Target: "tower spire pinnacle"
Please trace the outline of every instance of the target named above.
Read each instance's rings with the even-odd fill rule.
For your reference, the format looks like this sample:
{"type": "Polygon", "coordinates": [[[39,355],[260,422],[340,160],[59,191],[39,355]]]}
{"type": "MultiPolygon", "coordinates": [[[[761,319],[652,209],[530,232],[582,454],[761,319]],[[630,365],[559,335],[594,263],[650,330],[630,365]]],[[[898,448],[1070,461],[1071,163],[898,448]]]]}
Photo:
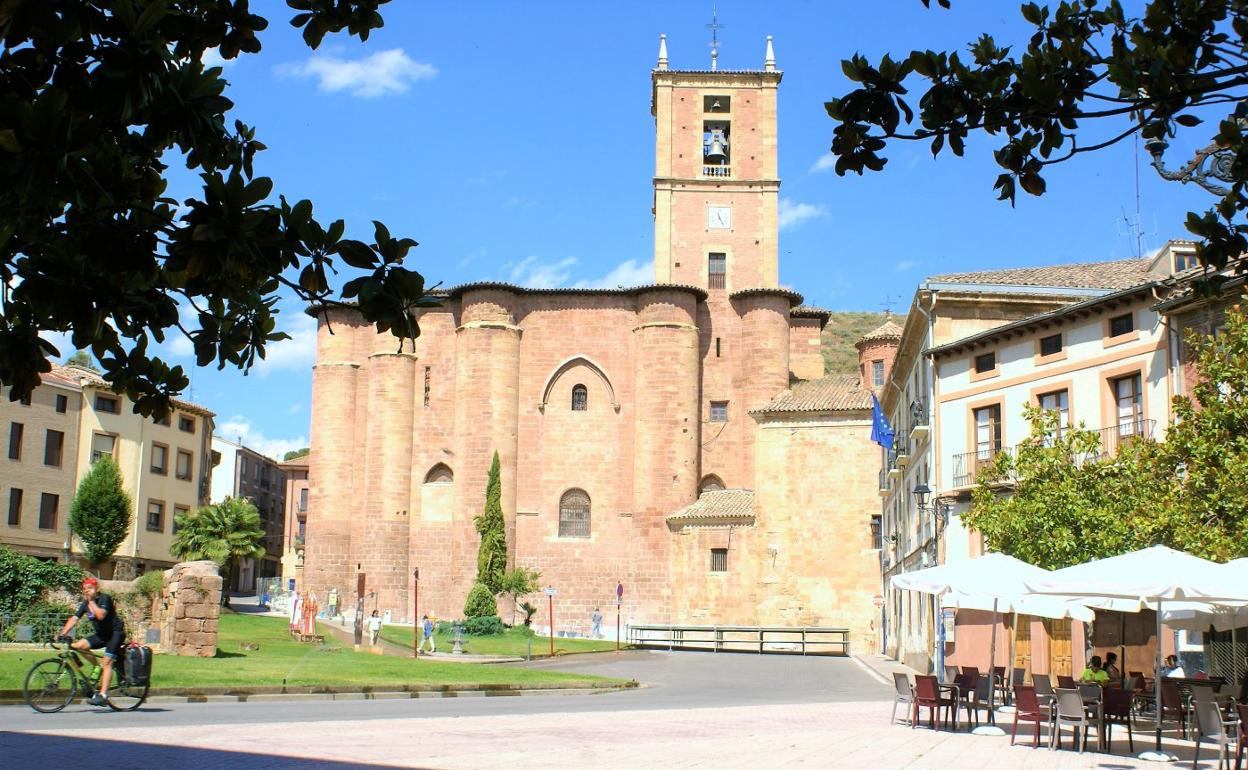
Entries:
{"type": "Polygon", "coordinates": [[[773,38],[769,34],[766,39],[766,46],[764,68],[765,71],[775,71],[776,67],[775,57],[773,45],[773,38]]]}
{"type": "Polygon", "coordinates": [[[668,54],[665,34],[661,34],[660,37],[659,49],[657,65],[657,69],[662,70],[668,69],[668,54]]]}
{"type": "Polygon", "coordinates": [[[723,28],[724,25],[719,24],[717,20],[717,4],[713,2],[712,17],[712,22],[706,26],[711,30],[711,71],[717,70],[718,48],[718,38],[717,34],[719,29],[723,28]]]}

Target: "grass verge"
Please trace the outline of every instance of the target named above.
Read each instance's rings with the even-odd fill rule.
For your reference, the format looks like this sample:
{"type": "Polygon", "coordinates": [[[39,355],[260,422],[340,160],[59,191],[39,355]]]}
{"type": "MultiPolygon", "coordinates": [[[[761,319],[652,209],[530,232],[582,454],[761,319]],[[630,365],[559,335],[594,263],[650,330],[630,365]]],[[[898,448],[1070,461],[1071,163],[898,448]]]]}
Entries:
{"type": "MultiPolygon", "coordinates": [[[[528,627],[519,626],[504,630],[503,634],[492,636],[462,636],[464,651],[469,654],[508,657],[525,657],[529,650],[530,641],[533,656],[550,656],[550,640],[546,637],[536,637],[528,627]]],[[[610,651],[615,649],[615,641],[556,637],[555,642],[555,654],[610,651]]],[[[413,628],[391,626],[382,628],[381,637],[385,640],[409,649],[413,646],[413,628]]],[[[437,649],[442,652],[449,652],[454,646],[453,635],[435,633],[437,649]]]]}
{"type": "MultiPolygon", "coordinates": [[[[504,685],[544,687],[600,685],[616,682],[608,678],[493,665],[487,666],[355,653],[326,634],[326,645],[303,644],[291,640],[286,620],[279,618],[224,613],[220,619],[217,657],[199,658],[158,655],[153,662],[153,688],[311,686],[440,685],[504,685]],[[259,645],[257,650],[241,650],[243,643],[259,645]]],[[[53,654],[48,648],[33,650],[0,650],[0,690],[19,690],[30,665],[53,654]]]]}

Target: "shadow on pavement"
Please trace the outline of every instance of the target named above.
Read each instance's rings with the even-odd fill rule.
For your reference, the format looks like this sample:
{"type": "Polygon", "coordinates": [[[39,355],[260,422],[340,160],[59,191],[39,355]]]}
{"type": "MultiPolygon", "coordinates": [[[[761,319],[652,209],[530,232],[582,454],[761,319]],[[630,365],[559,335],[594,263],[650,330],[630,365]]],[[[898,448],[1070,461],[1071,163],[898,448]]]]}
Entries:
{"type": "Polygon", "coordinates": [[[94,770],[108,770],[114,768],[160,768],[201,770],[263,768],[267,770],[309,770],[313,768],[328,768],[332,770],[346,770],[414,765],[382,765],[264,754],[260,745],[255,753],[85,738],[0,731],[0,757],[19,758],[18,763],[5,767],[74,766],[86,761],[94,770]]]}

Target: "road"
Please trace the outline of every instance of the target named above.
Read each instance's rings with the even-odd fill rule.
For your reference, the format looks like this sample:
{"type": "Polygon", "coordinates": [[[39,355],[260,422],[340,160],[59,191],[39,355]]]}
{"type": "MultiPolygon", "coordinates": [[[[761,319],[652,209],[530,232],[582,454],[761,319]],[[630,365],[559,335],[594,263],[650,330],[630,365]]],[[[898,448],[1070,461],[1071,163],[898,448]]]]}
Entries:
{"type": "MultiPolygon", "coordinates": [[[[603,694],[362,701],[297,701],[197,704],[156,702],[136,713],[118,714],[75,705],[58,715],[37,715],[22,707],[0,707],[0,768],[46,768],[88,765],[94,770],[145,768],[201,770],[339,770],[410,766],[432,770],[586,768],[813,768],[1040,768],[1145,767],[1127,754],[1126,736],[1114,733],[1114,757],[1011,746],[1008,740],[890,725],[891,689],[849,659],[729,654],[633,652],[618,656],[606,654],[529,664],[536,667],[635,678],[647,685],[639,690],[603,694]]],[[[1190,763],[1189,743],[1177,752],[1190,763]]]]}

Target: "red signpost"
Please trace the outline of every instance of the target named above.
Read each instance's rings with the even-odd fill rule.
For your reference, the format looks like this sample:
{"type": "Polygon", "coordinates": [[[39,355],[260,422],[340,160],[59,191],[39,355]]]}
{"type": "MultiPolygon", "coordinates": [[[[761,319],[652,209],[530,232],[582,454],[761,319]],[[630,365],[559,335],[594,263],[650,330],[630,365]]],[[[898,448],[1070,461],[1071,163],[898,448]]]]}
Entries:
{"type": "Polygon", "coordinates": [[[414,633],[413,646],[413,657],[418,659],[419,653],[419,649],[421,626],[419,619],[418,603],[419,591],[419,568],[416,568],[413,575],[414,579],[413,629],[414,633]]]}
{"type": "Polygon", "coordinates": [[[623,590],[622,582],[617,582],[616,594],[617,598],[617,617],[616,640],[616,652],[619,653],[620,649],[620,620],[623,590]]]}

